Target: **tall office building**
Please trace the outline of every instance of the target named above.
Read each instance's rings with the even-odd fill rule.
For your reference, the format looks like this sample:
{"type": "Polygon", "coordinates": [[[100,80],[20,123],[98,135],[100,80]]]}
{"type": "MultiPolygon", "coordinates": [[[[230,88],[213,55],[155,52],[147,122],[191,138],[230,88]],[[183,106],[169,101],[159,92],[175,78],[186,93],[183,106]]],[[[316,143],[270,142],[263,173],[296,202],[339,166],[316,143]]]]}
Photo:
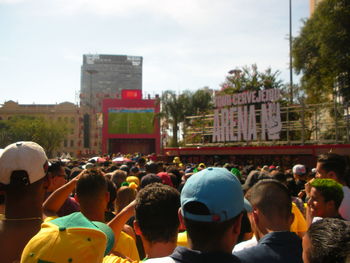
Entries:
{"type": "Polygon", "coordinates": [[[96,112],[101,112],[101,101],[105,98],[121,98],[121,91],[127,89],[142,90],[142,57],[138,56],[114,55],[83,55],[83,64],[81,68],[81,87],[80,100],[81,106],[85,106],[94,108],[96,112]]]}
{"type": "Polygon", "coordinates": [[[80,114],[81,127],[83,131],[81,138],[83,147],[86,153],[96,152],[97,153],[101,151],[102,131],[103,122],[102,105],[103,100],[108,98],[121,99],[122,90],[142,90],[142,57],[138,56],[114,55],[96,55],[85,54],[83,57],[83,64],[81,68],[80,114]]]}
{"type": "Polygon", "coordinates": [[[310,16],[313,14],[317,6],[322,0],[310,0],[310,16]]]}

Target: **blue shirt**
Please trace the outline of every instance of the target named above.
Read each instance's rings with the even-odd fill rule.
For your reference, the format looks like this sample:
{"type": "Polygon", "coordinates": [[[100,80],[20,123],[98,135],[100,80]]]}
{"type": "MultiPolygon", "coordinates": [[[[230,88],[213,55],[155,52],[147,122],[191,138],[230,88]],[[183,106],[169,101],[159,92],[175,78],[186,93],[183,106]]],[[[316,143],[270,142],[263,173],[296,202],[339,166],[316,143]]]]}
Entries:
{"type": "Polygon", "coordinates": [[[233,253],[241,260],[242,263],[257,263],[255,262],[264,263],[303,263],[302,258],[302,244],[301,240],[295,233],[287,231],[281,231],[279,232],[272,232],[264,236],[259,242],[256,246],[248,248],[238,252],[233,253]]]}

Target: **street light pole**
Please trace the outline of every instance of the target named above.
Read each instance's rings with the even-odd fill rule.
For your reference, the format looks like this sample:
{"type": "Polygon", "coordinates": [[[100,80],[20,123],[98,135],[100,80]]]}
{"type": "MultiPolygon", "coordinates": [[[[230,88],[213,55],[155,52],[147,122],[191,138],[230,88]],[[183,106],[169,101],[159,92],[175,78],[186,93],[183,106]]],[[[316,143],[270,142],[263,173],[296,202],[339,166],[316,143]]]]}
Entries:
{"type": "Polygon", "coordinates": [[[290,64],[289,62],[290,72],[290,103],[292,106],[293,102],[293,76],[292,59],[292,0],[289,0],[289,56],[290,64]]]}

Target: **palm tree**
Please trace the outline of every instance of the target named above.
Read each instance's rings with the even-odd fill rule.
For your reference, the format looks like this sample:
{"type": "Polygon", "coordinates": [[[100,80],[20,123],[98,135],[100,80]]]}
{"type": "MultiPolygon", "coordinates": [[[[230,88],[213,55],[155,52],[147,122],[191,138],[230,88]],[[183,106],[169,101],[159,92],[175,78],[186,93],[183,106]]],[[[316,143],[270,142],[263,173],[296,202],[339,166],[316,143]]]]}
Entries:
{"type": "Polygon", "coordinates": [[[174,91],[168,90],[162,94],[161,99],[161,110],[160,117],[166,119],[164,120],[172,126],[172,140],[170,146],[178,147],[178,138],[179,124],[184,121],[186,114],[188,114],[190,106],[190,92],[185,92],[179,95],[177,95],[174,91]]]}

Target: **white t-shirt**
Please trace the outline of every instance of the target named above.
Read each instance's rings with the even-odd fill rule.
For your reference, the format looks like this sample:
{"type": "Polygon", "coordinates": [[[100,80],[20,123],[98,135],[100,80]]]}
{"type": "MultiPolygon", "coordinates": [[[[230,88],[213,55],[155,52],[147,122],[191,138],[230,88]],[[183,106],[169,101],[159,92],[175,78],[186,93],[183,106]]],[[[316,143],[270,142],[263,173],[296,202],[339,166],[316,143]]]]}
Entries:
{"type": "Polygon", "coordinates": [[[346,220],[350,221],[350,188],[346,186],[343,186],[343,190],[344,196],[341,204],[339,208],[339,214],[346,220]]]}
{"type": "Polygon", "coordinates": [[[241,242],[235,245],[233,251],[232,251],[233,253],[236,252],[252,247],[257,245],[258,243],[258,242],[255,236],[254,235],[251,239],[241,242]]]}

